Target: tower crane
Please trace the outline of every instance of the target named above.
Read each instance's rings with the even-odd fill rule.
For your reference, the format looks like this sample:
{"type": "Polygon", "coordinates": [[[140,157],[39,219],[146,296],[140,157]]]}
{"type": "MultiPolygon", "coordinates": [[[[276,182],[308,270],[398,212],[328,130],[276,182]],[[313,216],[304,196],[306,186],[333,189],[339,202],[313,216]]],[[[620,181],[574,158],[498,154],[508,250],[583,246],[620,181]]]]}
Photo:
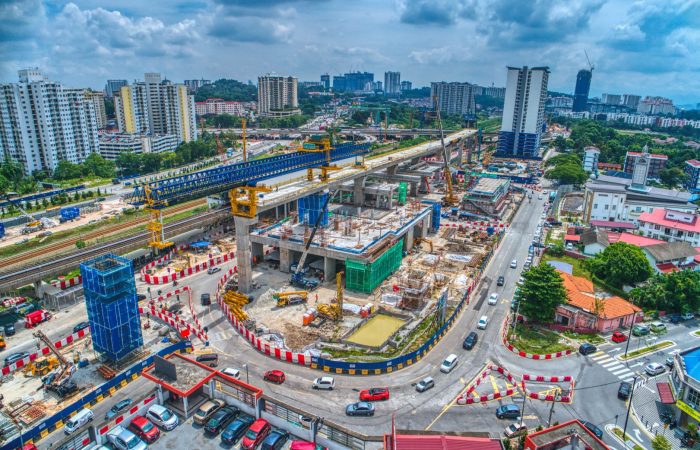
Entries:
{"type": "Polygon", "coordinates": [[[591,65],[591,63],[586,50],[584,48],[584,53],[588,64],[590,69],[589,68],[590,72],[594,72],[593,71],[595,67],[592,63],[591,65]]]}
{"type": "Polygon", "coordinates": [[[444,141],[444,134],[439,105],[437,99],[437,95],[433,97],[435,104],[436,116],[440,134],[440,139],[443,156],[446,184],[446,193],[443,199],[443,203],[447,206],[452,206],[458,204],[459,200],[455,194],[453,189],[452,176],[450,168],[450,162],[451,156],[446,147],[444,141]]]}

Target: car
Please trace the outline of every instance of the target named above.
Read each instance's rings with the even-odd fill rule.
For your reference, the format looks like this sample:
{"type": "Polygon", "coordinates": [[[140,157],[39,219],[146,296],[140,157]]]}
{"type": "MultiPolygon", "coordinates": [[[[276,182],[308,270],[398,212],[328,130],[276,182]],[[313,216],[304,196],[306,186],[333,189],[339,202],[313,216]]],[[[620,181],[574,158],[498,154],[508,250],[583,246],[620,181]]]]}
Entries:
{"type": "Polygon", "coordinates": [[[373,416],[375,411],[374,405],[369,402],[358,402],[350,404],[346,408],[346,415],[351,416],[373,416]]]}
{"type": "Polygon", "coordinates": [[[588,421],[582,421],[582,424],[589,430],[599,439],[603,440],[603,431],[598,427],[594,424],[588,421]]]}
{"type": "Polygon", "coordinates": [[[628,382],[621,382],[619,386],[617,395],[618,399],[625,400],[626,400],[630,397],[632,389],[632,384],[628,382]]]}
{"type": "Polygon", "coordinates": [[[479,320],[477,326],[478,329],[486,329],[488,322],[488,317],[485,315],[483,315],[479,320]]]}
{"type": "Polygon", "coordinates": [[[223,369],[222,373],[237,379],[240,379],[241,375],[240,371],[238,369],[230,368],[232,367],[228,367],[223,369]]]}
{"type": "Polygon", "coordinates": [[[611,338],[612,342],[617,343],[625,342],[627,340],[627,336],[624,334],[618,331],[617,331],[612,334],[611,338]]]}
{"type": "Polygon", "coordinates": [[[89,328],[89,322],[84,321],[79,323],[73,328],[73,333],[76,333],[84,329],[89,328]]]}
{"type": "Polygon", "coordinates": [[[523,270],[527,271],[531,266],[531,263],[527,262],[523,264],[523,270]]]}
{"type": "Polygon", "coordinates": [[[680,318],[685,321],[689,320],[693,320],[695,316],[694,315],[693,313],[685,313],[681,315],[680,318]]]}
{"type": "Polygon", "coordinates": [[[239,417],[234,420],[225,428],[221,434],[221,442],[228,444],[233,444],[241,438],[244,434],[248,428],[255,420],[250,416],[244,415],[239,415],[239,417]]]}
{"type": "Polygon", "coordinates": [[[644,369],[646,373],[650,376],[656,376],[666,371],[665,367],[661,364],[656,362],[652,362],[648,364],[647,364],[644,369]]]}
{"type": "Polygon", "coordinates": [[[666,325],[662,322],[652,322],[650,326],[651,331],[655,333],[663,333],[667,331],[667,329],[666,325]]]}
{"type": "Polygon", "coordinates": [[[204,427],[206,432],[216,435],[226,426],[239,415],[240,411],[236,406],[225,406],[214,413],[209,419],[204,427]]]}
{"type": "Polygon", "coordinates": [[[597,347],[589,343],[583,343],[579,348],[579,353],[583,355],[586,355],[594,353],[597,351],[597,347]]]}
{"type": "Polygon", "coordinates": [[[366,401],[371,402],[388,400],[390,396],[389,390],[386,386],[382,388],[373,388],[361,391],[359,395],[360,401],[366,401]]]}
{"type": "Polygon", "coordinates": [[[517,260],[515,259],[513,259],[510,264],[510,268],[514,268],[513,269],[517,268],[517,260]]]}
{"type": "Polygon", "coordinates": [[[127,398],[122,400],[121,400],[116,403],[105,413],[104,420],[109,420],[116,416],[121,412],[127,409],[132,403],[132,399],[127,398]]]}
{"type": "Polygon", "coordinates": [[[246,432],[241,442],[240,448],[244,450],[254,450],[267,436],[271,430],[271,426],[267,420],[261,418],[254,421],[246,432]]]}
{"type": "Polygon", "coordinates": [[[202,306],[206,306],[211,305],[211,295],[208,293],[202,293],[200,297],[200,303],[202,306]]]}
{"type": "Polygon", "coordinates": [[[209,273],[210,275],[218,272],[222,270],[221,269],[220,267],[212,267],[207,270],[208,275],[209,273]]]}
{"type": "Polygon", "coordinates": [[[527,425],[516,422],[512,424],[505,428],[504,434],[507,438],[511,438],[516,437],[527,432],[527,425]]]}
{"type": "Polygon", "coordinates": [[[416,385],[416,390],[419,392],[424,392],[434,387],[435,385],[434,381],[432,377],[427,377],[419,381],[416,385]]]}
{"type": "Polygon", "coordinates": [[[227,404],[223,400],[219,399],[213,399],[205,402],[198,408],[194,415],[193,422],[200,425],[204,425],[213,414],[221,408],[227,404]]]}
{"type": "Polygon", "coordinates": [[[566,250],[571,251],[575,250],[574,249],[574,245],[570,242],[566,244],[566,250]]]}
{"type": "Polygon", "coordinates": [[[286,377],[283,371],[279,370],[272,370],[264,373],[263,380],[275,383],[280,384],[284,383],[286,377]]]}
{"type": "Polygon", "coordinates": [[[279,450],[283,448],[289,438],[289,433],[283,430],[273,430],[264,440],[261,447],[261,450],[279,450]]]}
{"type": "Polygon", "coordinates": [[[519,277],[519,280],[515,283],[519,285],[520,285],[524,284],[525,280],[524,277],[519,277]]]}
{"type": "Polygon", "coordinates": [[[496,417],[499,419],[514,419],[520,417],[520,408],[515,404],[507,404],[499,406],[496,410],[496,417]]]}
{"type": "Polygon", "coordinates": [[[137,294],[137,301],[143,301],[147,299],[147,296],[143,294],[137,294]]]}
{"type": "Polygon", "coordinates": [[[440,367],[440,371],[444,373],[450,373],[456,366],[458,362],[458,357],[454,354],[450,354],[443,362],[440,367]]]}
{"type": "Polygon", "coordinates": [[[650,328],[644,325],[643,325],[638,324],[633,326],[632,330],[632,334],[635,336],[641,336],[648,335],[650,332],[650,328]]]}
{"type": "Polygon", "coordinates": [[[497,286],[504,286],[505,282],[505,280],[504,276],[499,276],[497,280],[497,286]]]}
{"type": "Polygon", "coordinates": [[[468,334],[463,343],[463,349],[467,350],[471,350],[475,346],[478,341],[478,334],[473,331],[468,334]]]}
{"type": "Polygon", "coordinates": [[[4,326],[4,330],[5,336],[11,336],[15,335],[16,331],[14,323],[10,323],[4,326]]]}
{"type": "Polygon", "coordinates": [[[496,305],[498,301],[498,293],[493,292],[489,297],[488,302],[489,305],[496,305]]]}
{"type": "Polygon", "coordinates": [[[541,194],[538,195],[538,200],[542,200],[543,199],[543,195],[541,194]]]}
{"type": "Polygon", "coordinates": [[[160,437],[160,430],[145,417],[141,415],[133,417],[127,429],[133,433],[148,444],[155,442],[160,437]]]}
{"type": "Polygon", "coordinates": [[[675,324],[676,324],[680,323],[681,319],[681,315],[679,314],[672,314],[670,317],[670,323],[675,324]]]}
{"type": "Polygon", "coordinates": [[[112,446],[117,450],[143,450],[147,449],[147,445],[133,433],[120,425],[117,425],[107,433],[107,439],[112,446]]]}
{"type": "Polygon", "coordinates": [[[18,361],[26,358],[30,356],[31,355],[27,352],[19,352],[11,354],[4,359],[4,363],[3,367],[7,367],[14,363],[18,361]]]}
{"type": "Polygon", "coordinates": [[[320,389],[333,390],[335,385],[333,377],[319,377],[314,380],[312,387],[314,389],[320,389]]]}
{"type": "Polygon", "coordinates": [[[161,405],[156,404],[151,406],[146,413],[146,417],[152,422],[158,426],[168,431],[172,430],[178,425],[179,421],[178,416],[169,409],[161,405]]]}

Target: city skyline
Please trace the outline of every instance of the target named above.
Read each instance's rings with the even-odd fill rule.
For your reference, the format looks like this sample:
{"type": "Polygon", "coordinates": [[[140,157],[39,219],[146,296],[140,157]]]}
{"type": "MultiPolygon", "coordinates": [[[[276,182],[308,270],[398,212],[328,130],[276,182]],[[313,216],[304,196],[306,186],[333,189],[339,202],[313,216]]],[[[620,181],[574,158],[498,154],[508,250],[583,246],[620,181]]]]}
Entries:
{"type": "Polygon", "coordinates": [[[539,2],[515,8],[507,1],[405,0],[379,5],[365,0],[352,3],[270,0],[250,5],[243,1],[206,0],[157,6],[134,1],[80,0],[69,2],[30,1],[6,3],[0,10],[0,17],[8,26],[0,41],[4,57],[0,80],[14,83],[18,69],[37,66],[51,78],[71,87],[89,87],[102,90],[107,79],[136,79],[145,71],[157,71],[172,80],[234,78],[245,82],[267,72],[287,73],[301,80],[318,80],[321,73],[333,75],[358,70],[382,74],[388,70],[398,71],[417,86],[427,86],[432,81],[466,81],[482,85],[505,86],[504,66],[545,65],[551,68],[550,90],[573,94],[577,71],[586,68],[585,49],[596,69],[591,88],[591,98],[609,92],[670,97],[678,104],[696,104],[700,99],[700,80],[694,75],[700,67],[700,4],[697,0],[657,3],[642,1],[632,4],[618,0],[584,2],[570,5],[559,2],[539,2]]]}

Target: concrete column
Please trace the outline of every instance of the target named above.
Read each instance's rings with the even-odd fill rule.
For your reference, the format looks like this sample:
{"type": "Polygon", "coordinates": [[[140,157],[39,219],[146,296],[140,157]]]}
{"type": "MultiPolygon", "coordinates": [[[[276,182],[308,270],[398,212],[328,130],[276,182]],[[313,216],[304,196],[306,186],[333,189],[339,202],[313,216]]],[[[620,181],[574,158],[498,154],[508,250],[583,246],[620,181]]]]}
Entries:
{"type": "Polygon", "coordinates": [[[353,200],[353,204],[356,206],[362,206],[364,202],[364,185],[366,178],[364,177],[354,179],[353,200]]]}
{"type": "Polygon", "coordinates": [[[418,192],[419,182],[410,182],[410,194],[408,194],[412,197],[416,197],[418,194],[418,192]]]}
{"type": "Polygon", "coordinates": [[[325,281],[330,282],[334,282],[336,274],[336,259],[329,257],[324,257],[324,277],[325,281]]]}
{"type": "Polygon", "coordinates": [[[409,227],[406,234],[404,236],[404,240],[403,247],[404,251],[408,251],[413,247],[414,233],[414,228],[416,227],[409,227]]]}
{"type": "Polygon", "coordinates": [[[183,403],[183,407],[185,415],[185,419],[186,421],[189,417],[188,404],[188,397],[184,396],[186,397],[182,397],[183,403]]]}
{"type": "Polygon", "coordinates": [[[422,238],[426,238],[428,234],[429,228],[430,230],[430,223],[431,219],[429,214],[422,221],[421,236],[422,238]]]}
{"type": "Polygon", "coordinates": [[[284,273],[289,273],[290,269],[291,261],[291,252],[289,248],[283,247],[281,244],[279,248],[280,258],[280,271],[284,273]]]}
{"type": "Polygon", "coordinates": [[[251,291],[252,283],[251,246],[249,234],[251,224],[258,220],[234,216],[235,229],[236,249],[239,283],[239,291],[243,293],[247,293],[251,291]]]}
{"type": "Polygon", "coordinates": [[[396,175],[398,167],[398,165],[392,165],[394,166],[389,166],[387,169],[387,173],[388,175],[392,176],[396,175]]]}
{"type": "Polygon", "coordinates": [[[259,243],[252,242],[251,244],[252,256],[254,258],[258,261],[258,263],[262,262],[264,258],[264,251],[263,244],[259,243]]]}
{"type": "Polygon", "coordinates": [[[256,402],[255,408],[255,412],[256,418],[257,419],[261,418],[261,414],[264,409],[264,405],[265,399],[261,398],[256,402]]]}

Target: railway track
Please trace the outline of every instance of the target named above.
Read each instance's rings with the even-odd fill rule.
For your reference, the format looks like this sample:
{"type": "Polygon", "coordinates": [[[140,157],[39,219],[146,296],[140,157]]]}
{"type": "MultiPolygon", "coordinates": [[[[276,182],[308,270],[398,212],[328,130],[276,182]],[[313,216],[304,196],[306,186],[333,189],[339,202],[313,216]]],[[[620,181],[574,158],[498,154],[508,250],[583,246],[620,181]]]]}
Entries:
{"type": "MultiPolygon", "coordinates": [[[[145,225],[149,220],[148,216],[126,222],[112,225],[108,227],[96,229],[76,237],[71,237],[64,240],[34,249],[9,257],[3,259],[3,269],[7,269],[20,263],[24,263],[41,257],[45,257],[51,254],[69,247],[74,247],[78,240],[87,241],[141,225],[145,225]]],[[[168,209],[164,215],[165,217],[205,204],[205,200],[201,199],[200,200],[176,205],[168,209]]]]}
{"type": "MultiPolygon", "coordinates": [[[[74,267],[86,260],[110,252],[114,252],[131,247],[139,247],[146,244],[150,236],[148,232],[139,232],[138,234],[88,248],[64,256],[56,257],[47,262],[34,263],[29,267],[18,268],[10,273],[0,273],[0,292],[6,292],[14,288],[31,283],[38,280],[61,273],[57,271],[69,267],[74,267]]],[[[187,218],[165,225],[165,231],[170,235],[175,235],[230,216],[230,212],[226,209],[218,209],[203,213],[199,215],[187,218]]]]}

